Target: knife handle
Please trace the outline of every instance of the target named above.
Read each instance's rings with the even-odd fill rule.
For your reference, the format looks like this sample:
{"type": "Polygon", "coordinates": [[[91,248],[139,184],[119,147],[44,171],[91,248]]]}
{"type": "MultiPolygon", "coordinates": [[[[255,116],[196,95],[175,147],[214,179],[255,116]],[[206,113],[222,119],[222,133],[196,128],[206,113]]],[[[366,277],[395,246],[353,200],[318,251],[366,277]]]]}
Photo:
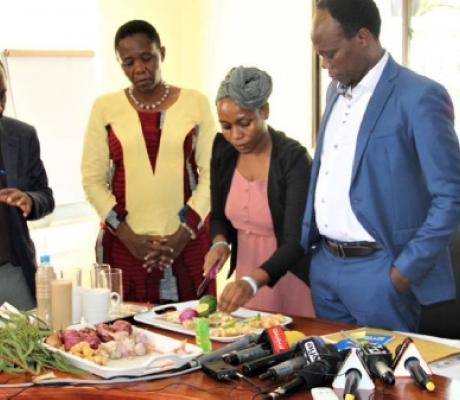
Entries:
{"type": "Polygon", "coordinates": [[[205,276],[211,280],[215,278],[217,274],[218,271],[217,271],[220,260],[219,258],[212,266],[208,272],[207,276],[205,276]]]}

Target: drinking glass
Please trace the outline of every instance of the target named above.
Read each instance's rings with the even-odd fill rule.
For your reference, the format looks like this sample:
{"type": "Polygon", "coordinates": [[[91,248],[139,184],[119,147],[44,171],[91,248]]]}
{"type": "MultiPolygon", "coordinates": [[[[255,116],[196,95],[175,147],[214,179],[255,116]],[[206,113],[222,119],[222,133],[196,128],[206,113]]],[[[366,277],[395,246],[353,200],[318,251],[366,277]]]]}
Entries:
{"type": "Polygon", "coordinates": [[[102,288],[109,289],[112,295],[111,312],[115,313],[119,312],[122,305],[123,297],[123,293],[122,270],[118,268],[96,267],[91,270],[91,288],[102,288]],[[112,296],[115,292],[118,296],[112,296]]]}
{"type": "Polygon", "coordinates": [[[72,284],[72,324],[76,324],[80,323],[82,315],[82,302],[81,298],[82,286],[82,269],[79,267],[66,267],[57,271],[57,279],[62,280],[69,280],[72,284]]]}

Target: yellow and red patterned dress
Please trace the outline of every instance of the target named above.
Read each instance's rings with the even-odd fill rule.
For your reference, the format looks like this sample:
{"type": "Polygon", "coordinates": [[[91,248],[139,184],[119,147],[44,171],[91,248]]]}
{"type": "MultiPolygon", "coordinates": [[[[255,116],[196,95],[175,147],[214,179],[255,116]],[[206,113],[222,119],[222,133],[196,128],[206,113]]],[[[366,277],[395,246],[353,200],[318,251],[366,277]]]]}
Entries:
{"type": "MultiPolygon", "coordinates": [[[[96,100],[91,113],[85,137],[82,162],[82,172],[83,186],[89,202],[94,206],[103,222],[111,212],[123,217],[136,234],[158,235],[162,236],[173,234],[183,220],[197,232],[197,238],[190,241],[173,263],[173,270],[178,282],[179,299],[183,301],[196,298],[195,292],[202,278],[203,259],[209,247],[206,219],[210,208],[209,175],[211,149],[216,130],[207,99],[196,90],[181,89],[178,100],[164,112],[139,112],[130,104],[124,90],[102,96],[96,100]]],[[[159,302],[159,283],[162,273],[156,270],[149,274],[142,267],[142,262],[133,257],[126,247],[107,229],[103,228],[102,251],[97,258],[123,270],[124,301],[159,302]]],[[[215,293],[215,285],[208,290],[215,293]]]]}

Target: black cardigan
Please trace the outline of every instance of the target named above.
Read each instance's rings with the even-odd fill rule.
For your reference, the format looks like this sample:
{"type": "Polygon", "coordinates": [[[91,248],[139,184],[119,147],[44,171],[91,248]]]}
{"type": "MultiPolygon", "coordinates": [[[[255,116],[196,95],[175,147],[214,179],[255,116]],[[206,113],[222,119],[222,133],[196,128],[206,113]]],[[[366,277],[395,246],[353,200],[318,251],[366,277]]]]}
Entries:
{"type": "MultiPolygon", "coordinates": [[[[273,286],[289,269],[305,282],[308,282],[308,272],[309,266],[300,242],[301,236],[301,229],[308,189],[311,165],[311,159],[304,147],[284,134],[269,127],[269,132],[272,142],[272,148],[268,179],[268,200],[277,243],[277,251],[260,266],[264,269],[270,277],[269,286],[273,286]]],[[[236,268],[237,244],[237,232],[225,215],[225,206],[233,175],[237,162],[239,153],[232,145],[225,140],[222,134],[217,134],[213,144],[211,164],[211,240],[218,234],[223,235],[232,244],[229,278],[236,268]]]]}

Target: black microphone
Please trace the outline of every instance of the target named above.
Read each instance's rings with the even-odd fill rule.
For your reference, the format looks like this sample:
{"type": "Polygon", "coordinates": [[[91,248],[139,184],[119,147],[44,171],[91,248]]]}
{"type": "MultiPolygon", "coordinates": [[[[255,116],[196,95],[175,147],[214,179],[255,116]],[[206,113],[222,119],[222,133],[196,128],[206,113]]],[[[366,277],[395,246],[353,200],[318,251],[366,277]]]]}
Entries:
{"type": "Polygon", "coordinates": [[[225,362],[235,365],[250,361],[276,353],[283,351],[288,350],[290,345],[286,336],[286,334],[282,327],[277,326],[263,330],[259,338],[259,343],[246,349],[234,351],[221,355],[225,362]]]}
{"type": "Polygon", "coordinates": [[[266,370],[274,365],[278,364],[289,359],[293,357],[295,353],[295,348],[290,348],[289,350],[269,355],[246,363],[242,364],[242,372],[244,376],[251,377],[256,375],[261,372],[266,370]]]}
{"type": "Polygon", "coordinates": [[[262,372],[275,365],[292,358],[296,356],[298,351],[298,343],[308,339],[301,332],[295,331],[285,331],[286,338],[290,347],[288,350],[279,352],[242,364],[242,374],[248,377],[254,376],[262,372]]]}
{"type": "Polygon", "coordinates": [[[365,363],[374,377],[377,377],[386,383],[391,385],[395,385],[395,379],[394,374],[390,366],[392,363],[392,354],[386,346],[381,345],[377,345],[368,343],[363,346],[361,350],[362,352],[362,357],[365,363]]]}
{"type": "Polygon", "coordinates": [[[354,400],[357,392],[362,375],[358,369],[354,368],[351,368],[346,371],[345,376],[345,383],[343,395],[344,400],[354,400]]]}
{"type": "Polygon", "coordinates": [[[274,366],[269,368],[266,372],[258,376],[262,380],[270,379],[276,380],[280,380],[285,378],[292,374],[296,371],[301,369],[306,363],[304,356],[298,356],[280,363],[274,366]]]}
{"type": "Polygon", "coordinates": [[[303,340],[299,340],[296,344],[294,354],[298,356],[267,369],[267,371],[258,377],[263,380],[270,378],[276,380],[283,379],[300,369],[305,365],[313,362],[320,358],[320,354],[326,349],[324,340],[320,337],[315,336],[313,337],[309,337],[303,340]]]}
{"type": "Polygon", "coordinates": [[[395,356],[393,360],[392,367],[393,370],[395,370],[409,346],[413,341],[410,337],[406,337],[401,344],[398,345],[395,350],[395,356]]]}
{"type": "Polygon", "coordinates": [[[222,355],[227,353],[245,348],[254,345],[258,341],[260,337],[260,333],[250,334],[246,335],[242,338],[219,349],[202,355],[197,358],[197,361],[202,364],[206,362],[214,361],[220,359],[222,355]]]}
{"type": "Polygon", "coordinates": [[[318,336],[312,336],[298,342],[296,348],[296,353],[303,356],[307,363],[311,363],[319,359],[321,359],[324,354],[329,354],[331,347],[325,343],[324,339],[318,336]]]}
{"type": "Polygon", "coordinates": [[[342,357],[334,345],[327,344],[322,348],[322,352],[318,354],[316,360],[298,371],[292,380],[278,387],[274,390],[263,397],[263,399],[276,399],[277,397],[284,396],[300,388],[311,389],[315,387],[323,386],[331,383],[338,370],[339,365],[342,361],[342,357]]]}
{"type": "Polygon", "coordinates": [[[404,363],[404,367],[408,370],[416,382],[420,387],[429,391],[434,391],[435,387],[434,383],[431,380],[425,370],[421,367],[420,362],[416,357],[409,357],[404,363]]]}
{"type": "Polygon", "coordinates": [[[236,365],[262,357],[266,356],[271,354],[272,352],[268,343],[263,344],[258,344],[245,349],[240,350],[231,352],[222,356],[223,360],[227,363],[234,365],[236,365]]]}

